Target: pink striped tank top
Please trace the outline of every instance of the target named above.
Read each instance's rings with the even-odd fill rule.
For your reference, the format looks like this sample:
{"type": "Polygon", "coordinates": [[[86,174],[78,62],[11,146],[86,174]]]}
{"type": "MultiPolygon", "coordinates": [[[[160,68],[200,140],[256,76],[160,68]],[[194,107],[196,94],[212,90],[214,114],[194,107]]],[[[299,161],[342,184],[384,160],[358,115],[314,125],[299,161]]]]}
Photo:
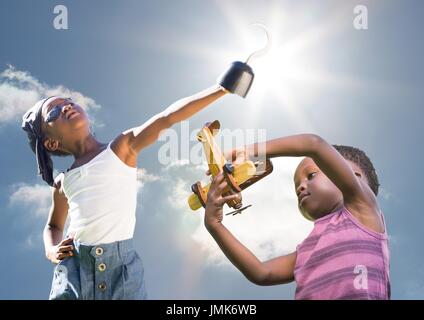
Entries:
{"type": "Polygon", "coordinates": [[[295,299],[390,299],[389,262],[389,256],[387,232],[379,233],[371,230],[362,225],[358,221],[345,207],[315,221],[314,228],[307,238],[297,247],[297,256],[294,275],[297,284],[295,299]]]}

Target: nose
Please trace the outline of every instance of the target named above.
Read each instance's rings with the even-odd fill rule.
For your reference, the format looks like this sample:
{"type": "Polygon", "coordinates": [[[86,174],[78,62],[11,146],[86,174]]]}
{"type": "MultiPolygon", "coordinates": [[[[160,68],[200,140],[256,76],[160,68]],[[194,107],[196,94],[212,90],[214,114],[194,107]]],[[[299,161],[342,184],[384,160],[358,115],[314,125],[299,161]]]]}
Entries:
{"type": "Polygon", "coordinates": [[[72,105],[71,107],[71,104],[67,104],[62,107],[62,112],[65,113],[70,109],[71,109],[72,105]]]}
{"type": "Polygon", "coordinates": [[[305,182],[303,182],[305,181],[301,182],[299,186],[298,186],[296,190],[296,194],[298,195],[303,191],[306,189],[305,182]]]}

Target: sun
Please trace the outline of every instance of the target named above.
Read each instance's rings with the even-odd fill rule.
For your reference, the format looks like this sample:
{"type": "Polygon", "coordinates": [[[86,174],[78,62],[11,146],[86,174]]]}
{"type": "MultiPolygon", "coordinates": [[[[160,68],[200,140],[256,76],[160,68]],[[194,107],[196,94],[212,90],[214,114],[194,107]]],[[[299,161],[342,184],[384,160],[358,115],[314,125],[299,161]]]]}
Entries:
{"type": "Polygon", "coordinates": [[[228,19],[232,34],[238,41],[234,44],[234,48],[215,48],[208,52],[214,52],[214,56],[227,61],[220,61],[214,57],[215,63],[211,64],[214,68],[218,66],[228,64],[228,60],[235,56],[240,61],[245,62],[249,55],[256,50],[266,47],[267,41],[266,34],[262,28],[258,28],[255,24],[263,24],[270,35],[270,43],[264,54],[252,57],[248,63],[252,68],[255,74],[255,79],[246,101],[248,111],[245,115],[247,121],[254,121],[261,112],[283,112],[288,121],[307,130],[314,131],[313,126],[303,114],[299,107],[301,100],[311,96],[319,90],[320,86],[328,83],[328,73],[322,72],[326,68],[318,58],[321,44],[338,29],[334,27],[338,20],[337,13],[334,18],[313,26],[303,21],[307,10],[294,14],[282,6],[281,2],[275,2],[269,6],[267,18],[260,21],[249,21],[248,16],[243,16],[241,11],[236,9],[232,2],[216,1],[217,6],[228,19]],[[308,26],[301,30],[291,27],[296,24],[308,26]],[[307,83],[309,90],[304,90],[307,83]]]}
{"type": "Polygon", "coordinates": [[[345,20],[351,18],[343,5],[335,6],[327,15],[314,14],[318,5],[314,3],[296,4],[295,9],[289,4],[282,1],[271,1],[266,4],[249,2],[241,7],[236,1],[218,1],[213,2],[224,18],[214,28],[214,35],[218,31],[221,38],[218,42],[210,41],[206,33],[182,34],[174,30],[164,32],[159,29],[151,43],[146,40],[143,44],[190,58],[203,61],[202,72],[218,75],[235,60],[245,62],[251,53],[258,49],[263,48],[266,43],[266,36],[262,29],[251,25],[257,23],[265,25],[271,36],[271,44],[266,54],[252,58],[249,63],[256,77],[244,103],[243,123],[251,125],[257,123],[257,119],[265,114],[279,118],[283,117],[291,126],[309,132],[316,132],[315,127],[308,115],[311,107],[316,107],[315,101],[322,101],[322,92],[326,90],[346,89],[354,91],[365,88],[369,89],[376,85],[365,79],[359,79],[352,75],[337,73],[332,66],[327,53],[338,49],[338,43],[334,41],[335,37],[345,32],[352,25],[345,20]],[[224,47],[221,43],[228,43],[224,47]]]}

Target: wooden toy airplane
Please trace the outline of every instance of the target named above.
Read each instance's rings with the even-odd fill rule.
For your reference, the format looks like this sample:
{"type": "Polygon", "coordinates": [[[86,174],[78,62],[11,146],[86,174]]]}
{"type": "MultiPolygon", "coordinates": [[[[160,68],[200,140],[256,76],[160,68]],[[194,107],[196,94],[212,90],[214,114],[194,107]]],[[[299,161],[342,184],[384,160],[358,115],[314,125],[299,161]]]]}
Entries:
{"type": "MultiPolygon", "coordinates": [[[[206,123],[197,135],[197,139],[202,143],[211,176],[214,177],[221,172],[223,172],[228,185],[222,196],[233,194],[239,194],[238,200],[231,200],[226,203],[229,207],[235,209],[235,211],[228,213],[234,215],[240,213],[252,205],[244,207],[242,204],[241,191],[260,180],[271,173],[273,169],[272,162],[268,159],[264,162],[256,161],[255,163],[249,160],[243,163],[234,165],[230,162],[227,162],[220,149],[215,142],[214,137],[218,132],[220,128],[220,124],[218,120],[206,123]]],[[[202,207],[206,207],[207,195],[210,185],[203,187],[199,181],[191,186],[193,192],[188,199],[188,204],[192,210],[197,210],[202,207]]]]}

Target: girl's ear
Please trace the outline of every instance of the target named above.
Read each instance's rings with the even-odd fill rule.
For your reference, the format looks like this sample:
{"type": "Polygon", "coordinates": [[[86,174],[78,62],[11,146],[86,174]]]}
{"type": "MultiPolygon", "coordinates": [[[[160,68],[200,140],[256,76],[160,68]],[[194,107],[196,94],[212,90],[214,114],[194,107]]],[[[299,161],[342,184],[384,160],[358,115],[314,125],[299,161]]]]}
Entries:
{"type": "Polygon", "coordinates": [[[51,152],[58,150],[59,146],[59,142],[60,141],[48,138],[44,141],[44,145],[47,150],[51,152]]]}

